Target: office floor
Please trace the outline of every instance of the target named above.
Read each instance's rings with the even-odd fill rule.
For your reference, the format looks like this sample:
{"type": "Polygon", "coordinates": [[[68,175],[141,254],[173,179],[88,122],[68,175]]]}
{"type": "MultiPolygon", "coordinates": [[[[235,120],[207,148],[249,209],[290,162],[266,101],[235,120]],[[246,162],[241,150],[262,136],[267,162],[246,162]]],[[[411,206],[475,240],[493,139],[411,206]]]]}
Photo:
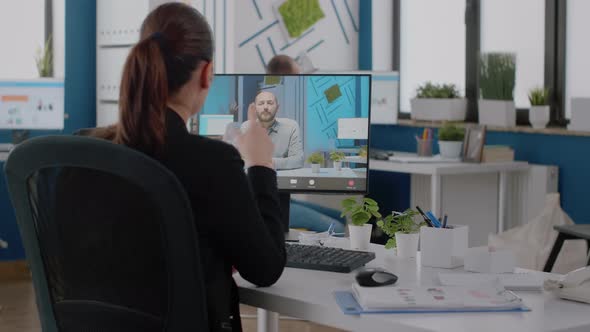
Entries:
{"type": "MultiPolygon", "coordinates": [[[[0,331],[5,332],[41,332],[41,330],[35,305],[35,300],[33,288],[30,281],[2,281],[0,284],[0,314],[0,331]]],[[[281,319],[280,326],[280,332],[339,332],[340,330],[318,325],[310,322],[288,319],[281,319]]],[[[242,306],[243,322],[244,332],[256,332],[257,325],[255,316],[256,312],[255,308],[242,306]]]]}

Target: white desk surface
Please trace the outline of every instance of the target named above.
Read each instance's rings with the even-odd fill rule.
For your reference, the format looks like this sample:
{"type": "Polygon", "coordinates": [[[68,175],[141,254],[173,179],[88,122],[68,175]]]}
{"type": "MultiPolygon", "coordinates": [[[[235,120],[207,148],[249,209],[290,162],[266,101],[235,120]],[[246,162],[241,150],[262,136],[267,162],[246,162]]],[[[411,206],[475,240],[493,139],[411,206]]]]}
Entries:
{"type": "Polygon", "coordinates": [[[371,159],[369,165],[369,169],[374,170],[412,174],[433,175],[469,174],[484,173],[494,173],[512,171],[523,171],[529,169],[529,163],[520,161],[492,163],[466,163],[462,162],[458,163],[408,163],[371,159]]]}
{"type": "MultiPolygon", "coordinates": [[[[402,331],[406,332],[429,331],[456,332],[490,332],[505,331],[528,332],[549,331],[590,332],[590,305],[562,300],[547,292],[516,292],[524,299],[525,303],[533,311],[521,313],[462,313],[440,314],[371,314],[356,316],[343,314],[333,298],[333,291],[350,289],[354,279],[354,273],[348,274],[286,268],[280,280],[273,286],[266,288],[257,288],[236,274],[235,278],[240,290],[240,302],[246,304],[276,312],[287,316],[299,318],[346,330],[367,332],[376,331],[402,331]]],[[[398,259],[394,257],[384,257],[382,246],[372,245],[377,254],[377,258],[366,266],[383,267],[399,276],[397,286],[436,285],[435,277],[437,272],[451,270],[421,267],[418,259],[398,259]]]]}

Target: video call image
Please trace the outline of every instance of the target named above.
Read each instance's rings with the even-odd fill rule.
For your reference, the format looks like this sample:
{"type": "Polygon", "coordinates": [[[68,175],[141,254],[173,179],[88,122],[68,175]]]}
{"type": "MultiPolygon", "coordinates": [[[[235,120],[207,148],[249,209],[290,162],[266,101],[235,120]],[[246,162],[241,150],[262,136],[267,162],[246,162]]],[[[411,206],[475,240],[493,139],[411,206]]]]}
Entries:
{"type": "Polygon", "coordinates": [[[237,132],[243,131],[250,125],[247,119],[248,108],[251,103],[255,105],[257,122],[266,129],[274,145],[273,163],[277,172],[279,189],[283,191],[367,192],[367,154],[369,123],[371,79],[369,75],[307,75],[285,76],[251,75],[216,75],[203,109],[192,119],[193,131],[203,136],[222,139],[232,144],[237,132]]]}

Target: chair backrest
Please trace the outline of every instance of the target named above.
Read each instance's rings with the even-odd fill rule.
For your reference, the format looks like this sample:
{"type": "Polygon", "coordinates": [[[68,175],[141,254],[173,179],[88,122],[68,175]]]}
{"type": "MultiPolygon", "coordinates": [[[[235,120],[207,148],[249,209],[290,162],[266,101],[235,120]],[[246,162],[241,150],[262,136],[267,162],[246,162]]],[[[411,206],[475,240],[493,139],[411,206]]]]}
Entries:
{"type": "Polygon", "coordinates": [[[101,139],[76,136],[47,136],[31,139],[19,145],[11,152],[5,165],[8,187],[33,277],[38,308],[43,331],[111,332],[116,331],[187,331],[208,330],[206,304],[196,232],[190,204],[183,188],[175,176],[158,162],[139,152],[101,139]]]}

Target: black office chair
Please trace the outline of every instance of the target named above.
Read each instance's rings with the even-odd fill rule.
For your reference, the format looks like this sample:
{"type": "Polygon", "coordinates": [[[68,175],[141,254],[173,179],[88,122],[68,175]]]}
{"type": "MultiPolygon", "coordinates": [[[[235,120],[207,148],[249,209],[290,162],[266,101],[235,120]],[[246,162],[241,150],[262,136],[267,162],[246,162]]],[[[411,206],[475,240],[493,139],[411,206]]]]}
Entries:
{"type": "Polygon", "coordinates": [[[588,254],[587,265],[590,265],[590,225],[562,225],[552,227],[558,232],[558,236],[553,246],[549,256],[544,267],[544,272],[551,272],[553,268],[555,262],[563,245],[566,240],[586,240],[588,250],[589,250],[588,254]]]}
{"type": "Polygon", "coordinates": [[[208,331],[205,293],[201,270],[197,238],[191,207],[182,186],[173,174],[156,161],[137,151],[96,138],[69,136],[49,136],[31,139],[17,146],[9,155],[5,168],[9,190],[32,273],[40,319],[43,331],[109,332],[160,331],[208,331]]]}

